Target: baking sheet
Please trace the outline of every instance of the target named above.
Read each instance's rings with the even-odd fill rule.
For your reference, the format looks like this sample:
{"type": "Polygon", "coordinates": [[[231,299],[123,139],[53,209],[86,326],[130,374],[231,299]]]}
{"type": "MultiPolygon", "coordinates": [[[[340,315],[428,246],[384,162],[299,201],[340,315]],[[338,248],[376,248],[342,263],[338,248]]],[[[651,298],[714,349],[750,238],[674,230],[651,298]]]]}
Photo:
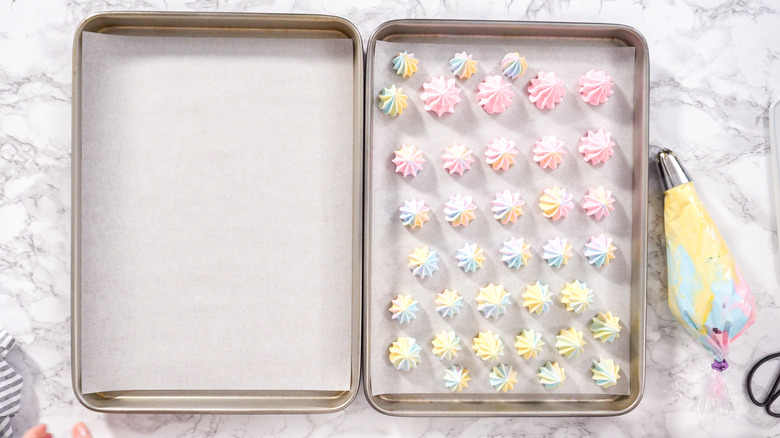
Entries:
{"type": "Polygon", "coordinates": [[[543,394],[553,398],[629,394],[629,337],[631,294],[631,229],[633,133],[634,47],[618,47],[609,40],[508,38],[500,39],[429,37],[437,44],[424,44],[417,41],[377,42],[373,73],[374,97],[384,87],[395,84],[409,94],[409,107],[396,119],[383,115],[374,101],[372,108],[371,254],[370,365],[372,394],[449,394],[441,376],[451,363],[468,368],[473,379],[458,399],[467,399],[470,394],[490,394],[505,401],[543,394]],[[475,56],[478,71],[468,80],[458,80],[462,99],[453,113],[439,118],[423,109],[422,84],[436,74],[451,77],[448,60],[463,49],[475,56]],[[509,51],[519,51],[530,62],[527,74],[511,83],[515,94],[513,103],[502,115],[489,115],[478,106],[475,96],[478,83],[488,74],[500,74],[500,59],[509,51]],[[563,103],[551,111],[540,111],[528,101],[526,87],[539,70],[553,71],[565,81],[567,93],[563,103]],[[576,87],[579,77],[591,68],[606,70],[614,78],[615,93],[606,104],[594,108],[582,101],[576,87]],[[591,167],[577,151],[580,136],[599,127],[611,131],[617,144],[614,156],[603,166],[591,167]],[[568,218],[553,223],[542,216],[536,204],[543,189],[557,183],[574,195],[575,207],[568,218]],[[489,282],[503,284],[513,298],[507,315],[487,321],[476,309],[477,290],[489,282]],[[387,349],[398,336],[413,336],[423,348],[422,364],[410,372],[397,371],[387,359],[387,349]],[[484,163],[484,147],[494,136],[512,138],[521,152],[509,172],[495,172],[484,163]],[[562,167],[552,171],[540,169],[532,160],[533,143],[543,135],[554,135],[564,141],[567,152],[562,167]],[[489,205],[496,193],[508,189],[519,192],[527,204],[517,224],[504,225],[492,218],[489,205]],[[478,206],[477,219],[467,227],[454,228],[444,220],[443,204],[457,192],[471,195],[478,206]],[[603,184],[618,199],[610,217],[598,222],[586,216],[580,205],[588,188],[603,184]],[[559,301],[561,289],[574,278],[585,281],[595,291],[592,309],[579,315],[567,311],[559,301]],[[582,252],[591,235],[602,233],[613,237],[617,258],[602,270],[589,266],[582,252]],[[463,177],[448,175],[442,166],[441,153],[454,141],[467,143],[477,161],[463,177]],[[414,178],[394,174],[393,151],[404,143],[414,143],[424,151],[424,169],[414,178]],[[499,249],[510,236],[524,237],[532,246],[533,257],[529,265],[515,272],[501,263],[499,249]],[[542,316],[531,315],[522,306],[521,293],[536,280],[549,284],[556,306],[542,316]],[[587,326],[598,311],[611,311],[622,319],[623,332],[613,344],[595,341],[587,326]],[[439,271],[421,281],[407,269],[407,256],[414,248],[426,244],[440,255],[439,271]],[[506,347],[501,362],[485,363],[471,351],[473,337],[488,328],[499,334],[506,347]],[[410,198],[424,199],[431,208],[431,220],[420,229],[408,230],[398,220],[398,208],[410,198]],[[555,334],[571,325],[584,332],[587,345],[579,358],[565,359],[554,350],[555,334]],[[541,257],[543,244],[556,235],[569,239],[575,254],[563,269],[551,269],[541,257]],[[601,356],[613,358],[622,369],[618,384],[606,390],[599,387],[591,380],[590,361],[601,356]],[[460,334],[462,351],[454,361],[442,361],[431,353],[431,339],[444,328],[460,334]],[[514,336],[527,327],[541,332],[545,350],[537,358],[526,361],[514,349],[514,336]],[[399,294],[411,294],[422,307],[415,320],[403,327],[390,317],[389,302],[399,294]],[[464,298],[465,309],[455,319],[443,319],[435,310],[434,298],[443,288],[457,289],[464,298]],[[488,382],[488,373],[497,363],[509,363],[519,372],[517,386],[507,394],[497,394],[488,382]],[[456,267],[455,254],[464,243],[476,243],[485,250],[486,260],[482,269],[468,274],[456,267]],[[554,391],[542,388],[534,374],[547,361],[558,361],[566,370],[567,381],[554,391]],[[420,59],[419,70],[412,78],[401,79],[391,68],[390,60],[403,49],[420,59]]]}
{"type": "Polygon", "coordinates": [[[352,255],[353,180],[353,128],[353,47],[350,39],[299,39],[148,37],[84,33],[82,51],[82,173],[81,362],[82,392],[137,390],[349,390],[351,377],[352,255]]]}

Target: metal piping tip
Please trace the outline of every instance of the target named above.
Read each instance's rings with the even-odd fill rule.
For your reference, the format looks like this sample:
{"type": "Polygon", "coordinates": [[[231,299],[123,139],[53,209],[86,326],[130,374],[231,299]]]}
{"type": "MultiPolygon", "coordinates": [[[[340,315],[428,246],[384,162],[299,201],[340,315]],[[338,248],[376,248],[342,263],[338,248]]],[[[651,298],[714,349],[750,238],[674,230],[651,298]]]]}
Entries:
{"type": "Polygon", "coordinates": [[[689,176],[672,151],[668,149],[662,149],[657,155],[657,162],[663,185],[664,191],[691,181],[689,176]]]}

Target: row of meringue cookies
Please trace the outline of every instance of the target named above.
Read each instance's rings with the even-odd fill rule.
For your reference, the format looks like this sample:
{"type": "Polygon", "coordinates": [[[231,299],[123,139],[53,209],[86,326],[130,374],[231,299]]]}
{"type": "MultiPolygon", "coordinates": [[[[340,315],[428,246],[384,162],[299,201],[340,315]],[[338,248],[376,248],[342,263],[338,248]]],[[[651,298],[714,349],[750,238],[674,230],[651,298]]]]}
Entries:
{"type": "MultiPolygon", "coordinates": [[[[508,312],[511,301],[511,294],[500,284],[489,283],[484,287],[480,288],[476,299],[477,309],[487,319],[497,319],[508,312]]],[[[579,315],[590,309],[593,302],[593,290],[588,287],[586,283],[578,280],[574,280],[566,284],[560,292],[560,303],[565,306],[566,310],[579,315]]],[[[522,307],[527,309],[529,313],[540,315],[548,311],[553,305],[553,294],[547,285],[537,281],[533,284],[527,285],[525,292],[520,296],[523,300],[522,307]]],[[[411,295],[405,294],[399,294],[392,302],[388,309],[392,320],[398,321],[399,325],[408,324],[415,319],[420,307],[419,303],[411,295]]],[[[444,318],[453,318],[461,313],[463,305],[463,297],[454,289],[446,289],[439,293],[434,302],[437,312],[444,318]]]]}
{"type": "MultiPolygon", "coordinates": [[[[453,78],[446,79],[442,76],[432,76],[430,81],[423,84],[424,92],[419,96],[425,103],[424,110],[434,112],[439,117],[446,113],[454,113],[454,106],[462,100],[459,96],[461,89],[453,78]]],[[[557,77],[554,72],[539,71],[536,78],[532,79],[527,89],[529,101],[540,109],[552,109],[562,102],[566,92],[563,80],[557,77]]],[[[501,114],[511,104],[514,96],[510,83],[504,80],[501,75],[487,75],[478,86],[477,99],[481,107],[489,114],[501,114]]],[[[605,71],[588,70],[579,80],[579,90],[582,100],[594,106],[605,103],[613,93],[614,81],[605,71]]],[[[384,114],[393,117],[400,115],[408,105],[408,96],[399,88],[394,84],[378,93],[379,107],[384,114]]],[[[505,54],[501,62],[502,75],[512,81],[524,75],[528,67],[525,58],[515,52],[505,54]]],[[[476,70],[477,61],[472,59],[472,55],[463,52],[456,53],[450,61],[450,69],[454,75],[461,79],[468,79],[476,70]]],[[[398,54],[392,61],[393,69],[402,77],[411,77],[418,69],[418,61],[413,54],[405,51],[398,54]]]]}
{"type": "MultiPolygon", "coordinates": [[[[415,338],[402,336],[390,344],[388,357],[390,362],[398,370],[409,371],[417,367],[422,361],[422,348],[415,338]]],[[[472,349],[477,357],[487,363],[498,362],[505,353],[504,343],[499,336],[489,330],[478,334],[472,340],[472,349]]],[[[578,357],[583,351],[586,344],[583,333],[573,327],[559,331],[554,347],[562,357],[568,359],[578,357]]],[[[434,336],[431,342],[433,354],[443,361],[451,361],[457,357],[462,349],[460,336],[453,331],[443,330],[434,336]]],[[[527,360],[535,359],[544,349],[545,343],[542,339],[542,334],[530,329],[522,329],[515,339],[514,345],[517,355],[527,360]]],[[[605,342],[614,340],[619,334],[620,328],[618,318],[608,312],[599,314],[593,318],[589,328],[595,339],[605,342]]],[[[620,377],[620,367],[611,359],[600,358],[593,361],[591,368],[593,381],[601,387],[608,388],[615,385],[620,377]]],[[[499,364],[489,375],[490,383],[496,391],[506,392],[512,389],[517,380],[517,372],[512,369],[511,365],[499,364]]],[[[566,379],[564,369],[559,363],[547,361],[538,371],[539,383],[550,390],[559,387],[566,379]]],[[[469,377],[468,370],[459,365],[451,365],[444,375],[445,386],[453,392],[460,392],[468,386],[469,377]]]]}
{"type": "MultiPolygon", "coordinates": [[[[617,247],[613,244],[613,239],[602,234],[592,236],[584,245],[583,255],[587,258],[589,264],[598,268],[607,267],[614,258],[617,247]]],[[[519,269],[527,265],[532,257],[531,246],[524,238],[511,236],[508,240],[502,242],[502,246],[499,251],[500,259],[508,268],[519,269]]],[[[439,268],[440,258],[437,251],[431,249],[426,245],[415,248],[408,256],[408,267],[413,275],[422,279],[433,275],[439,268]]],[[[551,268],[559,268],[568,264],[569,260],[573,255],[572,246],[567,239],[556,236],[548,240],[542,248],[543,252],[542,258],[551,268]]],[[[465,243],[463,247],[459,248],[455,256],[456,265],[465,272],[475,272],[483,266],[486,259],[484,250],[475,243],[465,243]]]]}

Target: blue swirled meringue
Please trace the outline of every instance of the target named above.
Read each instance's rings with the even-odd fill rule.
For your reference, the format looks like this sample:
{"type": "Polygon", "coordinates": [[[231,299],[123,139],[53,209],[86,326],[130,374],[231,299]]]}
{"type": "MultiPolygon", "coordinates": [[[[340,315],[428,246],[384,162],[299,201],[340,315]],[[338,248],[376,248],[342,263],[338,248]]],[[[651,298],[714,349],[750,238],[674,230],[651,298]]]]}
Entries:
{"type": "Polygon", "coordinates": [[[409,53],[405,51],[401,52],[392,60],[393,68],[397,74],[403,77],[409,77],[413,75],[418,69],[418,64],[419,60],[415,58],[413,53],[409,53]]]}
{"type": "Polygon", "coordinates": [[[426,246],[414,248],[414,251],[409,256],[409,262],[408,267],[412,269],[413,275],[423,278],[431,276],[438,268],[439,258],[435,250],[431,250],[426,246]]]}
{"type": "Polygon", "coordinates": [[[505,263],[510,268],[518,269],[522,266],[527,265],[528,259],[532,256],[530,250],[530,244],[526,243],[523,238],[515,238],[513,237],[508,240],[503,242],[503,246],[499,253],[502,255],[501,261],[505,263]]]}
{"type": "Polygon", "coordinates": [[[477,61],[473,60],[471,54],[467,54],[465,51],[460,53],[456,53],[450,61],[451,70],[455,76],[457,76],[462,79],[466,79],[470,78],[472,74],[476,72],[477,61]]]}
{"type": "Polygon", "coordinates": [[[408,323],[417,316],[415,315],[419,309],[418,302],[414,300],[410,295],[398,295],[397,298],[391,301],[391,306],[389,310],[392,314],[392,319],[398,320],[400,324],[408,323]]]}
{"type": "Polygon", "coordinates": [[[484,260],[483,250],[474,243],[472,244],[466,244],[458,250],[456,257],[458,263],[458,267],[462,268],[464,272],[474,272],[479,268],[481,268],[484,260]]]}
{"type": "Polygon", "coordinates": [[[501,66],[504,76],[510,79],[514,79],[523,75],[527,69],[527,64],[524,57],[522,57],[516,52],[511,53],[507,53],[502,60],[501,66]]]}
{"type": "Polygon", "coordinates": [[[536,375],[540,378],[540,382],[546,389],[552,389],[561,385],[566,379],[564,370],[556,361],[555,363],[547,362],[544,366],[539,368],[539,373],[536,375]]]}
{"type": "Polygon", "coordinates": [[[619,372],[620,368],[612,359],[599,358],[599,361],[593,360],[591,369],[592,378],[598,385],[604,388],[608,388],[616,384],[620,377],[619,372]]]}
{"type": "Polygon", "coordinates": [[[585,244],[586,249],[584,254],[588,259],[589,263],[597,267],[608,266],[610,261],[615,258],[614,252],[617,248],[612,243],[613,239],[609,238],[602,234],[597,236],[592,236],[589,242],[585,244]]]}
{"type": "Polygon", "coordinates": [[[451,365],[445,372],[444,376],[445,386],[453,392],[461,392],[463,389],[468,387],[468,382],[472,379],[469,375],[469,370],[460,365],[451,365]]]}

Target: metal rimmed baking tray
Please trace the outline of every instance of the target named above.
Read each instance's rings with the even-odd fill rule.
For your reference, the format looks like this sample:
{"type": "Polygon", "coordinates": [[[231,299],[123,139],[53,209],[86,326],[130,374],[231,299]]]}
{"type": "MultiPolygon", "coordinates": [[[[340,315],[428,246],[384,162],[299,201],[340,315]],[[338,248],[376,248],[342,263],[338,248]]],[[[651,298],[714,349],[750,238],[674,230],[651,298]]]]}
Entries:
{"type": "MultiPolygon", "coordinates": [[[[305,413],[332,412],[343,408],[355,398],[359,383],[361,321],[360,317],[361,295],[362,131],[363,52],[361,39],[355,27],[346,20],[331,16],[203,13],[112,12],[95,15],[82,22],[75,34],[73,58],[72,193],[72,374],[74,391],[78,400],[89,409],[105,412],[305,413]],[[256,183],[245,175],[253,171],[251,164],[222,153],[234,147],[236,132],[230,132],[212,149],[213,173],[203,172],[201,180],[187,180],[181,185],[161,184],[136,196],[133,187],[141,187],[151,176],[165,179],[169,170],[174,173],[187,170],[199,158],[177,149],[162,147],[145,157],[134,151],[123,150],[101,138],[106,132],[120,130],[137,143],[143,132],[133,132],[109,109],[95,115],[95,93],[120,93],[115,105],[134,111],[148,112],[161,119],[171,116],[160,110],[159,101],[140,102],[112,88],[113,79],[122,80],[128,72],[142,79],[153,76],[156,68],[167,68],[172,64],[166,60],[195,53],[215,71],[239,77],[244,72],[222,63],[230,58],[224,54],[242,53],[250,39],[270,49],[286,43],[288,48],[307,41],[339,40],[340,51],[346,44],[346,65],[340,65],[345,74],[339,79],[345,84],[349,97],[336,103],[340,111],[314,111],[307,115],[324,123],[335,120],[345,128],[332,139],[339,144],[331,151],[344,158],[338,167],[341,181],[338,197],[340,217],[337,231],[317,233],[322,237],[299,250],[326,253],[336,245],[341,256],[339,261],[333,261],[333,271],[344,274],[336,282],[324,277],[319,280],[320,286],[306,291],[316,301],[336,297],[346,305],[340,321],[329,321],[327,314],[313,320],[293,322],[262,332],[235,327],[253,327],[252,323],[269,311],[288,315],[293,313],[291,308],[258,307],[242,309],[235,302],[226,306],[243,316],[230,330],[201,321],[169,331],[151,329],[148,343],[155,344],[154,336],[177,337],[180,331],[200,330],[215,345],[213,333],[239,333],[238,347],[231,350],[205,349],[201,355],[225,355],[235,364],[243,361],[240,352],[241,342],[249,346],[286,332],[316,330],[326,333],[335,324],[345,326],[345,336],[338,340],[345,360],[339,372],[346,376],[343,387],[336,389],[283,389],[241,386],[240,380],[231,388],[203,388],[198,385],[148,389],[125,384],[123,375],[116,375],[117,390],[85,391],[84,370],[100,367],[103,359],[111,359],[115,353],[112,347],[105,350],[102,357],[85,357],[85,342],[91,342],[95,332],[94,326],[88,334],[84,329],[88,322],[100,317],[107,328],[122,320],[125,313],[121,305],[149,306],[149,313],[158,311],[157,303],[150,303],[124,296],[116,312],[99,312],[88,306],[99,298],[123,293],[125,281],[132,284],[140,274],[120,265],[103,266],[95,254],[111,257],[117,253],[125,254],[129,266],[155,254],[169,254],[172,245],[179,241],[197,244],[201,239],[226,246],[182,254],[170,265],[162,264],[159,272],[147,280],[148,288],[152,290],[160,283],[175,287],[186,284],[199,291],[179,307],[166,304],[161,308],[170,313],[186,312],[201,303],[217,303],[213,310],[221,316],[225,309],[218,301],[221,294],[256,304],[255,295],[264,293],[274,276],[284,280],[284,271],[268,272],[255,266],[263,257],[263,240],[274,241],[274,224],[263,224],[263,214],[248,215],[268,194],[268,199],[279,199],[279,192],[296,193],[305,183],[276,186],[258,173],[256,183]],[[209,210],[198,210],[201,204],[192,204],[194,216],[181,222],[182,229],[191,221],[212,220],[222,214],[230,225],[215,227],[194,238],[187,233],[179,233],[175,224],[164,231],[162,239],[145,242],[161,221],[170,225],[172,221],[158,216],[140,228],[134,228],[137,233],[133,239],[126,239],[124,224],[138,220],[137,214],[129,206],[142,204],[157,196],[169,196],[176,200],[180,190],[195,197],[211,192],[215,196],[202,198],[209,210]],[[86,36],[147,37],[160,49],[149,53],[127,52],[152,68],[140,72],[125,69],[117,76],[103,75],[108,80],[99,84],[83,82],[86,64],[92,65],[97,59],[85,59],[83,49],[86,36]],[[219,260],[233,266],[234,274],[223,272],[226,284],[242,274],[250,280],[246,291],[220,289],[218,268],[203,267],[193,275],[183,275],[174,267],[191,265],[194,260],[219,260]],[[210,53],[200,48],[214,40],[219,40],[224,52],[210,53]],[[218,279],[213,295],[198,288],[206,279],[218,279]],[[116,206],[110,217],[95,215],[96,207],[116,206]],[[242,239],[257,242],[260,248],[241,253],[246,249],[242,239]],[[209,202],[237,195],[233,204],[209,202]],[[240,227],[248,233],[245,239],[232,227],[240,227]],[[328,242],[331,235],[340,237],[340,242],[328,242]],[[177,44],[190,41],[183,52],[177,44]],[[106,156],[99,155],[102,148],[112,152],[106,156]],[[241,182],[232,187],[227,181],[241,182]]],[[[223,110],[235,117],[258,118],[253,107],[243,114],[234,108],[245,108],[251,95],[253,81],[263,81],[268,76],[259,75],[255,78],[241,78],[249,86],[245,90],[235,90],[227,86],[224,95],[212,103],[194,102],[193,121],[207,112],[218,120],[223,110]]],[[[248,153],[251,160],[273,159],[262,152],[275,146],[259,132],[257,140],[238,153],[248,153]]],[[[272,124],[277,112],[269,109],[269,104],[282,111],[286,100],[276,97],[274,102],[259,101],[272,124]]],[[[180,126],[161,133],[173,143],[188,132],[180,126]]],[[[257,375],[271,374],[280,370],[263,368],[263,357],[253,356],[257,375]]],[[[329,180],[315,171],[302,176],[320,186],[328,185],[329,180]]],[[[284,167],[256,160],[257,168],[272,172],[284,167]]],[[[165,214],[183,216],[189,208],[181,204],[165,214]]],[[[183,88],[179,96],[184,101],[201,90],[183,88]]],[[[322,142],[312,141],[295,151],[316,150],[322,142]]],[[[211,371],[227,375],[238,374],[231,366],[211,371]]],[[[193,71],[182,70],[181,84],[186,84],[193,71]]],[[[183,350],[203,348],[195,342],[181,345],[183,350]]],[[[317,85],[317,75],[313,74],[303,88],[317,85]]],[[[119,49],[112,51],[113,59],[120,59],[123,54],[119,49]]],[[[336,227],[328,220],[317,220],[321,226],[336,227]]],[[[138,333],[126,333],[116,340],[120,345],[122,336],[146,336],[138,333]]],[[[282,356],[289,353],[280,349],[267,353],[282,356]]],[[[156,203],[157,213],[166,211],[163,203],[156,203]]],[[[164,314],[148,321],[165,322],[164,314]]],[[[226,81],[216,76],[214,82],[225,86],[226,81]]],[[[181,85],[167,78],[174,89],[181,85]]],[[[192,147],[205,147],[195,139],[192,147]]],[[[201,161],[196,165],[207,168],[209,163],[201,161]]],[[[294,229],[288,239],[297,239],[294,229]]],[[[316,58],[330,64],[329,58],[316,58]]],[[[223,119],[227,127],[233,121],[223,119]]],[[[293,384],[296,376],[288,376],[293,384]]],[[[308,119],[300,123],[315,123],[308,119]]],[[[167,290],[158,295],[170,295],[167,290]]],[[[288,278],[296,283],[301,279],[288,278]]]]}
{"type": "MultiPolygon", "coordinates": [[[[379,27],[369,41],[367,51],[366,110],[366,189],[364,272],[364,386],[367,398],[377,410],[390,415],[558,416],[617,415],[630,411],[641,399],[644,381],[647,167],[648,124],[648,55],[646,43],[637,31],[621,25],[417,20],[403,20],[386,23],[379,27]],[[416,281],[393,281],[388,274],[387,261],[403,258],[403,249],[395,248],[388,250],[387,233],[378,233],[371,227],[377,223],[385,226],[393,211],[385,196],[376,194],[401,190],[406,197],[421,191],[408,189],[413,183],[387,182],[380,173],[393,174],[384,161],[389,159],[386,138],[377,140],[376,91],[387,84],[375,82],[375,72],[382,67],[389,53],[384,52],[381,59],[377,58],[378,44],[399,43],[412,51],[426,44],[437,44],[449,51],[458,46],[474,47],[478,44],[522,47],[525,41],[526,46],[548,44],[554,48],[601,47],[630,48],[634,51],[631,72],[632,82],[625,88],[633,104],[629,109],[631,134],[623,140],[626,160],[632,169],[627,176],[628,196],[624,196],[625,210],[631,219],[624,264],[628,277],[622,287],[630,297],[627,322],[630,330],[626,347],[629,362],[625,368],[630,381],[625,394],[547,394],[531,393],[510,395],[430,393],[416,392],[417,376],[399,377],[398,387],[374,380],[374,368],[379,364],[387,368],[385,338],[373,336],[375,330],[392,326],[384,308],[390,294],[413,290],[425,296],[416,281]],[[383,142],[381,151],[376,151],[377,141],[383,142]]],[[[452,141],[450,133],[463,131],[462,125],[451,126],[448,131],[406,118],[403,123],[392,122],[402,134],[392,137],[398,139],[415,138],[426,141],[423,149],[430,153],[434,141],[452,141]],[[419,132],[436,137],[415,136],[419,132]],[[404,134],[403,129],[416,131],[404,134]]],[[[425,193],[430,197],[441,198],[435,189],[446,178],[429,174],[425,193]]],[[[434,315],[417,322],[416,328],[390,329],[399,335],[423,326],[441,326],[434,315]]],[[[404,233],[398,237],[409,247],[427,242],[422,234],[404,233]]],[[[410,106],[419,106],[415,80],[411,84],[410,106]]],[[[427,156],[429,169],[439,165],[435,151],[427,156]]],[[[434,229],[437,240],[450,231],[434,229]]],[[[544,116],[532,109],[530,120],[544,116]]],[[[424,298],[423,308],[431,305],[432,299],[424,298]]],[[[474,237],[475,233],[463,231],[460,236],[474,237]]],[[[432,212],[438,210],[437,202],[431,205],[432,212]]],[[[434,68],[427,74],[441,74],[434,68]]],[[[458,181],[453,187],[466,187],[458,181]]],[[[396,275],[405,275],[399,267],[396,275]]],[[[455,110],[460,111],[474,111],[470,108],[455,110]]]]}

